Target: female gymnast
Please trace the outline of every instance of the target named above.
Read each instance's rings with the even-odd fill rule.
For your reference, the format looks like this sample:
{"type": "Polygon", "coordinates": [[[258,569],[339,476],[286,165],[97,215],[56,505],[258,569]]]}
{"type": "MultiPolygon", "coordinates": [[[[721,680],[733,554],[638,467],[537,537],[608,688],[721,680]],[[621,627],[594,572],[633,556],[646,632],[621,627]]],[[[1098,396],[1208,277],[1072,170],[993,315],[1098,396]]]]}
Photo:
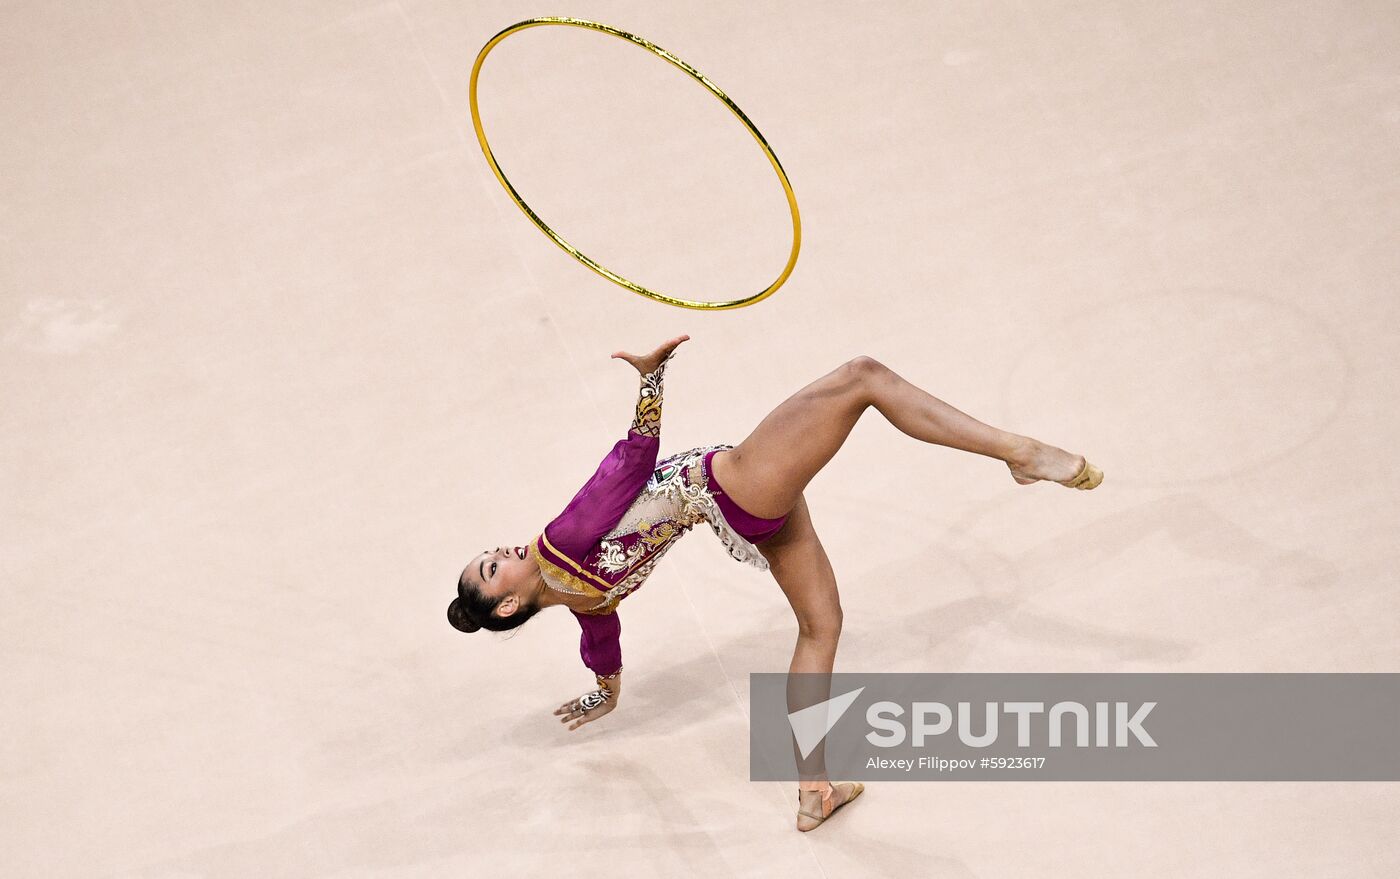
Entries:
{"type": "MultiPolygon", "coordinates": [[[[614,711],[620,698],[622,666],[616,605],[642,584],[671,545],[697,523],[706,521],[734,559],[771,572],[796,615],[798,635],[789,673],[810,678],[831,673],[843,619],[835,576],[810,518],[802,490],[839,449],[862,414],[872,406],[900,431],[919,440],[1005,461],[1017,484],[1051,481],[1076,489],[1093,489],[1104,474],[1082,457],[1032,439],[988,426],[918,388],[869,356],[856,357],[798,391],[766,416],[738,446],[720,444],[698,447],[658,461],[664,366],[687,336],[682,334],[643,357],[618,351],[611,356],[629,362],[642,376],[633,423],[566,508],[529,543],[482,552],[464,567],[448,612],[450,623],[461,632],[513,630],[542,608],[561,606],[570,609],[582,628],[580,657],[596,676],[597,689],[563,704],[553,712],[572,730],[614,711]]],[[[830,783],[823,770],[799,784],[797,829],[810,831],[863,790],[861,783],[830,783]]]]}

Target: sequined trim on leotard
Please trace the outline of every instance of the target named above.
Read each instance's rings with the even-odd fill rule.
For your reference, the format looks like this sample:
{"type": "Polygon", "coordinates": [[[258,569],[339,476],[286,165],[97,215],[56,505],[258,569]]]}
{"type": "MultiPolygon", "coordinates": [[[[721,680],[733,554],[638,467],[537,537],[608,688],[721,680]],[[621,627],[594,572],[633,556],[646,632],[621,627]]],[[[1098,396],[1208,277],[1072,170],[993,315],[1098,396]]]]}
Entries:
{"type": "Polygon", "coordinates": [[[709,451],[733,449],[731,444],[719,444],[694,450],[698,455],[702,482],[706,487],[703,493],[706,510],[706,519],[729,553],[735,560],[751,565],[761,571],[769,571],[768,562],[756,546],[738,533],[725,518],[722,511],[708,488],[710,475],[706,466],[706,456],[709,451]]]}

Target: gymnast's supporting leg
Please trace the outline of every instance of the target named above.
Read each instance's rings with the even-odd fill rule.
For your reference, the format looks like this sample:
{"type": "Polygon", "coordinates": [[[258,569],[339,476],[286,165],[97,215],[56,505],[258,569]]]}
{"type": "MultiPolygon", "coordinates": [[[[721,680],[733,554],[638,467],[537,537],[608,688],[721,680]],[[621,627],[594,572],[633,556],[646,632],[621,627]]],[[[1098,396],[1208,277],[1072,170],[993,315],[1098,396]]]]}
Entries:
{"type": "MultiPolygon", "coordinates": [[[[797,640],[789,671],[787,698],[789,712],[797,711],[830,698],[830,679],[842,624],[842,613],[834,571],[812,525],[805,500],[800,496],[780,531],[758,546],[793,609],[798,625],[797,640]]],[[[823,748],[820,744],[805,758],[795,753],[801,779],[799,787],[797,828],[806,832],[821,824],[825,817],[860,792],[861,785],[828,783],[823,748]]]]}
{"type": "Polygon", "coordinates": [[[731,451],[714,456],[715,476],[738,505],[758,517],[777,518],[791,510],[808,482],[835,455],[866,408],[874,408],[901,432],[920,440],[1006,461],[1016,482],[1026,484],[1045,479],[1088,489],[1097,485],[1103,474],[1086,464],[1084,458],[1035,440],[989,426],[924,391],[872,358],[860,355],[796,392],[766,416],[747,438],[731,451]]]}

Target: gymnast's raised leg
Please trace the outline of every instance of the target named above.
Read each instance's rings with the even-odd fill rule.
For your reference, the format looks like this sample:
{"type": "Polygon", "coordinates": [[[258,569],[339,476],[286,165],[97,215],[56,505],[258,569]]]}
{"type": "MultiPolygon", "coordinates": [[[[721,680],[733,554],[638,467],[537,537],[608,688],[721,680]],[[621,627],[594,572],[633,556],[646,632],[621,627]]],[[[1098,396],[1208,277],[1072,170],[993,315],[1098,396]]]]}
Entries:
{"type": "Polygon", "coordinates": [[[714,459],[715,474],[737,504],[757,517],[778,518],[794,508],[804,487],[835,454],[865,410],[873,407],[901,432],[922,441],[1004,460],[1017,483],[1026,484],[1046,480],[1085,490],[1098,486],[1103,474],[1081,457],[1031,438],[999,430],[977,420],[915,386],[873,358],[860,355],[796,392],[771,412],[740,445],[714,459]]]}

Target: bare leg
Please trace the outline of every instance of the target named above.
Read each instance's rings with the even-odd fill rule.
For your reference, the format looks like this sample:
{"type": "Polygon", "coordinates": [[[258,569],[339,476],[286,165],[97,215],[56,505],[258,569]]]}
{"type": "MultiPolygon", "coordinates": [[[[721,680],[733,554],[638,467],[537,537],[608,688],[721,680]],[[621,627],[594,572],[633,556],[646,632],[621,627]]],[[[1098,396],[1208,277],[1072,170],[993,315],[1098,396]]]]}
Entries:
{"type": "MultiPolygon", "coordinates": [[[[782,529],[759,547],[790,604],[798,621],[798,635],[789,671],[787,699],[789,712],[796,711],[830,699],[830,680],[842,623],[842,614],[834,571],[812,525],[805,500],[800,494],[782,529]]],[[[798,809],[814,815],[823,815],[822,793],[833,787],[827,778],[822,747],[818,746],[806,759],[798,757],[800,776],[798,809]]],[[[833,809],[845,802],[854,789],[849,785],[840,785],[828,792],[827,806],[833,809]]],[[[799,814],[797,828],[806,832],[822,822],[799,814]]]]}
{"type": "Polygon", "coordinates": [[[758,517],[777,518],[791,511],[808,482],[835,455],[866,408],[873,407],[901,432],[923,441],[1006,461],[1015,481],[1025,484],[1044,479],[1060,482],[1072,479],[1085,465],[1083,458],[1035,440],[991,427],[927,393],[870,357],[858,356],[800,390],[777,407],[733,450],[717,454],[712,461],[716,477],[739,506],[758,517]]]}

